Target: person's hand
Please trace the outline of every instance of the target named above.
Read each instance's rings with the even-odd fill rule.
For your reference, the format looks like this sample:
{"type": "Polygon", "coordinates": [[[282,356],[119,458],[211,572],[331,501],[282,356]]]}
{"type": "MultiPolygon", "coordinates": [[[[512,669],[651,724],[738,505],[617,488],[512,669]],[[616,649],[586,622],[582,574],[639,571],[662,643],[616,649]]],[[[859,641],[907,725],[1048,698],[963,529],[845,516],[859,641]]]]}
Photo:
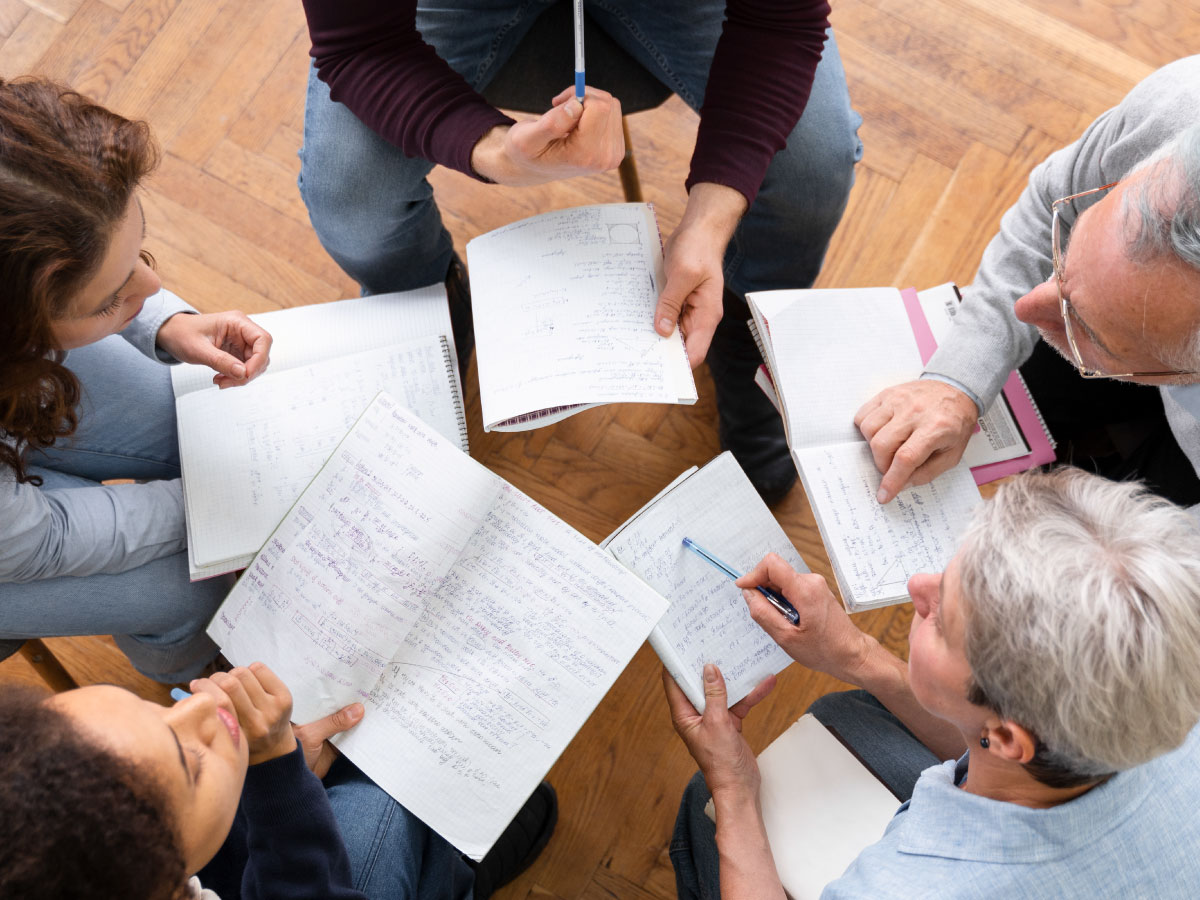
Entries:
{"type": "Polygon", "coordinates": [[[172,316],[159,328],[156,344],[182,362],[205,365],[217,371],[212,382],[222,388],[245,384],[264,371],[268,364],[272,339],[269,333],[240,311],[198,315],[181,313],[172,316]]]}
{"type": "Polygon", "coordinates": [[[353,727],[361,721],[365,711],[362,704],[355,702],[332,714],[321,719],[302,725],[293,725],[293,730],[302,750],[306,763],[310,769],[319,779],[323,779],[339,754],[328,739],[353,727]]]}
{"type": "Polygon", "coordinates": [[[585,91],[585,103],[579,104],[572,86],[553,98],[551,109],[538,118],[492,128],[476,144],[471,153],[471,166],[476,173],[500,184],[518,186],[532,185],[611,170],[620,164],[625,152],[620,102],[607,92],[589,87],[585,91]]]}
{"type": "Polygon", "coordinates": [[[754,569],[737,580],[736,584],[742,588],[752,618],[791,657],[808,668],[823,672],[851,683],[870,653],[872,640],[854,625],[842,605],[833,594],[822,576],[810,573],[798,573],[778,555],[771,553],[762,559],[754,569]],[[798,625],[792,625],[755,587],[760,585],[770,587],[783,594],[799,613],[798,625]]]}
{"type": "Polygon", "coordinates": [[[887,503],[907,485],[926,484],[958,463],[977,422],[979,414],[975,404],[965,393],[946,383],[935,379],[921,379],[887,388],[865,403],[855,414],[854,423],[869,443],[877,468],[883,475],[878,493],[878,502],[887,503]]]}
{"type": "Polygon", "coordinates": [[[703,774],[710,792],[714,797],[727,792],[746,792],[756,796],[760,777],[755,756],[742,735],[742,723],[748,712],[772,690],[776,682],[774,675],[768,677],[744,698],[732,707],[728,706],[725,681],[718,667],[710,662],[704,668],[705,713],[699,713],[665,668],[661,673],[674,727],[703,774]]]}
{"type": "Polygon", "coordinates": [[[693,368],[703,362],[723,311],[723,263],[725,251],[740,218],[747,206],[746,198],[739,192],[723,185],[701,183],[693,186],[681,223],[668,239],[664,249],[664,266],[666,279],[654,315],[655,329],[663,337],[669,336],[678,322],[683,335],[690,363],[693,368]]]}
{"type": "Polygon", "coordinates": [[[193,680],[189,686],[193,692],[204,692],[212,695],[220,702],[223,695],[232,703],[242,734],[246,739],[249,751],[249,764],[253,765],[285,755],[296,749],[296,738],[290,720],[292,697],[286,686],[264,663],[254,662],[248,667],[237,667],[229,672],[218,672],[209,677],[193,680]]]}

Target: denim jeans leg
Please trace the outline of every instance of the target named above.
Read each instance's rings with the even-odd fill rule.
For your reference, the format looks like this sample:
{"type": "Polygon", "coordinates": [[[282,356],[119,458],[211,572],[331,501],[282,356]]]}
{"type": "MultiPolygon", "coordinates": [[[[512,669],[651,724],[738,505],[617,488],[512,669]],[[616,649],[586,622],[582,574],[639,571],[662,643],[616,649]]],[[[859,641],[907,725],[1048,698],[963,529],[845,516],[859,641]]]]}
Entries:
{"type": "Polygon", "coordinates": [[[474,872],[453,847],[393,799],[344,757],[334,763],[324,782],[331,806],[350,858],[355,888],[371,900],[470,900],[474,882],[474,872]]]}
{"type": "Polygon", "coordinates": [[[93,482],[118,478],[149,480],[178,478],[180,474],[174,401],[169,367],[142,354],[118,335],[112,335],[94,344],[70,351],[64,363],[80,381],[81,397],[77,409],[78,425],[75,434],[29,456],[31,465],[85,478],[93,482]]]}
{"type": "MultiPolygon", "coordinates": [[[[434,165],[429,161],[409,157],[365,125],[349,108],[331,99],[329,87],[317,78],[315,64],[309,73],[299,187],[314,228],[323,246],[345,271],[360,284],[364,294],[412,289],[444,280],[454,250],[426,177],[434,165]]],[[[418,5],[417,26],[424,39],[477,90],[486,85],[511,54],[544,4],[541,0],[454,0],[418,5]]],[[[570,83],[569,73],[565,73],[564,86],[570,83]]]]}
{"type": "Polygon", "coordinates": [[[916,782],[923,770],[942,762],[872,695],[862,689],[824,695],[814,702],[808,709],[824,726],[835,731],[902,801],[910,799],[916,782]]]}
{"type": "Polygon", "coordinates": [[[676,876],[677,895],[680,900],[716,900],[720,897],[719,882],[719,858],[715,835],[715,823],[705,814],[704,809],[711,796],[702,774],[697,772],[691,779],[685,789],[678,813],[669,849],[669,853],[676,876]]]}

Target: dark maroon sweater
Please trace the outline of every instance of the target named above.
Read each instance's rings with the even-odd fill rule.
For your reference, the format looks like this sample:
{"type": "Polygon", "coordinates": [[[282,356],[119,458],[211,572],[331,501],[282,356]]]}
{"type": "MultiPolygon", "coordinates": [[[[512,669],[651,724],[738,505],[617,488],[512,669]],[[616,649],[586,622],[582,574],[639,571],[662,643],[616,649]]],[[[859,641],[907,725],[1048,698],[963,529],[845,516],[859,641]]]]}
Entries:
{"type": "MultiPolygon", "coordinates": [[[[350,108],[363,122],[410,157],[423,158],[471,175],[470,155],[475,144],[492,127],[513,121],[486,102],[423,41],[415,26],[416,0],[304,0],[319,78],[330,86],[332,98],[350,108]]],[[[726,21],[713,59],[687,186],[704,181],[734,187],[752,203],[773,155],[782,148],[807,103],[828,26],[829,5],[825,0],[727,0],[726,21]]]]}

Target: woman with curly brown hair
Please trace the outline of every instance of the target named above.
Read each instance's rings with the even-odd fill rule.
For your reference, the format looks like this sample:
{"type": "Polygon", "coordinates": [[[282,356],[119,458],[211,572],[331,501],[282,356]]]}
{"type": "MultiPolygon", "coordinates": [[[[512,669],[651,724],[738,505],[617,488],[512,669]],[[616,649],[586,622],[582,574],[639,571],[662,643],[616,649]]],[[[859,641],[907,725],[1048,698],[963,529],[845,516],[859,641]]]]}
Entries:
{"type": "Polygon", "coordinates": [[[548,841],[558,818],[554,790],[541,784],[484,860],[473,864],[380,789],[344,757],[336,757],[325,740],[358,724],[365,711],[356,703],[307,726],[291,725],[292,699],[285,685],[262,663],[191,682],[194,694],[166,708],[112,685],[90,686],[45,698],[11,687],[0,694],[0,897],[28,900],[186,900],[483,900],[529,865],[548,841]]]}
{"type": "Polygon", "coordinates": [[[177,681],[195,675],[217,652],[202,630],[229,585],[221,579],[189,585],[173,398],[165,363],[182,361],[211,365],[221,387],[244,384],[266,368],[271,337],[239,311],[201,315],[163,288],[142,245],[145,224],[136,189],[158,161],[147,124],[129,121],[56,84],[41,80],[0,81],[0,321],[0,565],[0,641],[59,635],[110,633],[141,672],[162,681],[177,681]],[[138,479],[136,484],[102,485],[108,479],[138,479]]]}

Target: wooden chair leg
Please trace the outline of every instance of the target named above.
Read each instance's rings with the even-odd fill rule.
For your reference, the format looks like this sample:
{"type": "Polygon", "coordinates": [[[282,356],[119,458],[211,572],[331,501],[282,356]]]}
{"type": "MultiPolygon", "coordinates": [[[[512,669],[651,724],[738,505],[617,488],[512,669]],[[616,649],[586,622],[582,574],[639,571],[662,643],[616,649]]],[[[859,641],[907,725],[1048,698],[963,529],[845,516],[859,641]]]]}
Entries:
{"type": "Polygon", "coordinates": [[[78,684],[57,659],[41,639],[27,639],[21,647],[20,652],[52,690],[60,692],[77,688],[78,684]]]}
{"type": "Polygon", "coordinates": [[[643,197],[632,147],[630,135],[625,117],[622,117],[622,123],[625,147],[625,155],[618,169],[626,202],[643,202],[643,197]]]}

